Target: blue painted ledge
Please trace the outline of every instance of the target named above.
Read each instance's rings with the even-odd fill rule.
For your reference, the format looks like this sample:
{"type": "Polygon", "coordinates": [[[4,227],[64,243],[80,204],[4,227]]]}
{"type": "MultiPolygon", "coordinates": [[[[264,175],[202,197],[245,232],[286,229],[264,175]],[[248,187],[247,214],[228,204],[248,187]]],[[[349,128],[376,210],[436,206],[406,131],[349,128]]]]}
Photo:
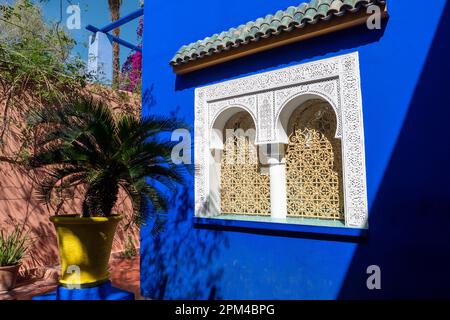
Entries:
{"type": "Polygon", "coordinates": [[[244,220],[237,220],[214,218],[208,218],[194,217],[194,226],[198,228],[209,229],[224,231],[226,230],[231,231],[246,232],[281,236],[300,237],[342,241],[359,242],[368,237],[368,230],[364,229],[343,227],[324,226],[300,224],[244,220]]]}
{"type": "Polygon", "coordinates": [[[135,298],[134,294],[130,292],[125,291],[118,288],[113,287],[110,281],[105,282],[105,283],[89,288],[71,289],[60,286],[57,287],[56,291],[51,292],[43,295],[35,296],[31,299],[36,301],[51,300],[134,300],[135,298]]]}

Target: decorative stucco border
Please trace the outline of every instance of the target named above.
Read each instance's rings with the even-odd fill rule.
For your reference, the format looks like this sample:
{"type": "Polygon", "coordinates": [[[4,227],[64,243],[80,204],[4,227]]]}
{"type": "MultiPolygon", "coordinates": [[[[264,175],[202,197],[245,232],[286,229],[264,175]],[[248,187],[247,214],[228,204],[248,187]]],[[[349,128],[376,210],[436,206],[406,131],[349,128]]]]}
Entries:
{"type": "Polygon", "coordinates": [[[285,105],[294,98],[303,95],[311,95],[318,96],[330,102],[336,113],[338,121],[338,129],[336,135],[342,139],[343,170],[344,180],[345,226],[363,228],[367,227],[368,208],[367,199],[362,104],[358,52],[348,54],[254,75],[195,89],[195,135],[194,139],[196,171],[195,180],[195,208],[196,216],[203,217],[208,216],[209,182],[209,168],[210,154],[209,150],[210,130],[217,116],[228,108],[239,107],[248,111],[256,121],[257,134],[256,143],[260,144],[279,143],[281,138],[277,128],[278,116],[285,105]]]}

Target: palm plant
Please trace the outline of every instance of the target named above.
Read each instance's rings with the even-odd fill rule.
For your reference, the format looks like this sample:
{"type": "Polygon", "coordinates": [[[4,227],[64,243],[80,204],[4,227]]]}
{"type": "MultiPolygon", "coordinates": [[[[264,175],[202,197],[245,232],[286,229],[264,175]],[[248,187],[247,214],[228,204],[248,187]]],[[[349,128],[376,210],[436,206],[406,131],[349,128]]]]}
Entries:
{"type": "MultiPolygon", "coordinates": [[[[119,78],[120,74],[120,47],[118,43],[114,43],[113,46],[113,85],[118,85],[119,78]]],[[[120,18],[120,8],[122,4],[122,0],[108,0],[108,4],[112,23],[120,18]]],[[[120,28],[117,28],[112,31],[114,36],[119,37],[120,33],[120,28]]]]}
{"type": "Polygon", "coordinates": [[[174,191],[176,186],[183,182],[183,175],[188,167],[173,164],[170,159],[174,143],[157,138],[161,132],[170,132],[185,125],[180,121],[169,118],[155,116],[139,119],[131,115],[114,115],[106,105],[89,100],[82,99],[64,107],[31,112],[30,126],[41,132],[37,142],[37,150],[29,160],[29,165],[43,170],[45,177],[40,184],[38,191],[40,199],[47,204],[51,201],[53,190],[60,188],[75,188],[81,185],[84,191],[82,210],[82,217],[99,216],[111,216],[120,189],[124,190],[132,201],[135,217],[140,217],[141,204],[150,204],[156,210],[166,209],[167,199],[167,188],[174,191]]]}

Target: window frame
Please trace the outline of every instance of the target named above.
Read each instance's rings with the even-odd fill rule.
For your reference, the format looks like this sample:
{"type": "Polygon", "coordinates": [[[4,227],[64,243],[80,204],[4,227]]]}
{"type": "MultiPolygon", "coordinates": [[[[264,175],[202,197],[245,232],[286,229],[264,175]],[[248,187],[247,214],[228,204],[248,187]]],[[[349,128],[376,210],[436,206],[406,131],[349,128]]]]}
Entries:
{"type": "Polygon", "coordinates": [[[213,134],[214,125],[220,116],[232,109],[238,108],[249,112],[256,124],[256,145],[287,143],[287,136],[282,124],[283,113],[295,99],[306,100],[318,97],[330,103],[336,113],[337,125],[336,137],[342,140],[342,153],[345,227],[367,229],[368,210],[366,180],[364,135],[361,90],[358,52],[347,54],[244,77],[195,89],[195,130],[194,134],[195,156],[195,163],[198,169],[195,174],[195,217],[200,218],[215,218],[209,207],[211,197],[210,178],[211,150],[215,144],[213,134]]]}

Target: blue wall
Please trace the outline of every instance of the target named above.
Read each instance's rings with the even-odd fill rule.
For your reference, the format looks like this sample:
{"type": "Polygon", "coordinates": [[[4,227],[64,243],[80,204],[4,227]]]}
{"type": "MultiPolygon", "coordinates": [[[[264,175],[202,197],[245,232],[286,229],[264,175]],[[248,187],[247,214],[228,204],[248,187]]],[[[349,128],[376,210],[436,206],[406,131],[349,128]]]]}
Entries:
{"type": "Polygon", "coordinates": [[[313,39],[226,63],[212,68],[177,77],[167,63],[180,46],[298,3],[294,0],[263,1],[236,0],[158,1],[147,2],[145,10],[143,105],[144,114],[173,112],[193,126],[194,91],[196,87],[297,64],[356,51],[360,53],[360,60],[366,151],[367,180],[370,211],[368,238],[357,241],[328,237],[256,232],[249,230],[234,231],[193,227],[193,186],[190,178],[190,186],[173,196],[173,207],[165,219],[150,219],[141,232],[141,286],[144,296],[167,299],[304,299],[450,297],[450,197],[449,170],[450,156],[449,139],[450,99],[448,94],[450,67],[446,62],[450,54],[448,37],[450,9],[445,0],[436,0],[424,7],[422,0],[388,1],[390,17],[381,30],[373,31],[360,27],[313,39]],[[366,286],[366,267],[372,264],[381,266],[381,290],[368,290],[366,286]]]}

